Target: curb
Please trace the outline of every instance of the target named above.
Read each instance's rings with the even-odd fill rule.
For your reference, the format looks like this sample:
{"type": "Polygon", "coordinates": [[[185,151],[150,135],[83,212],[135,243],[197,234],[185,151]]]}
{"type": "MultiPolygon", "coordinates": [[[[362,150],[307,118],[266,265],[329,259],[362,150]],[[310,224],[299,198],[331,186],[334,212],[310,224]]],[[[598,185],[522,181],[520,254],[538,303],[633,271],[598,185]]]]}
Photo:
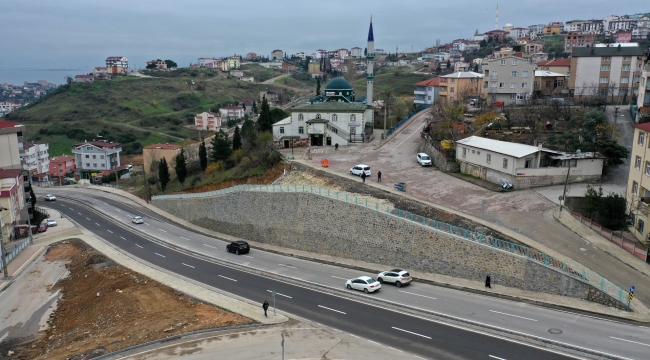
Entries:
{"type": "MultiPolygon", "coordinates": [[[[1,285],[0,286],[0,292],[5,291],[16,279],[24,270],[27,266],[33,262],[36,258],[40,256],[48,249],[49,245],[43,245],[41,250],[40,250],[33,255],[22,265],[18,268],[9,281],[5,282],[1,285]]],[[[34,246],[33,244],[29,246],[34,246]]]]}
{"type": "MultiPolygon", "coordinates": [[[[350,291],[287,276],[248,266],[244,266],[239,264],[190,251],[169,243],[151,237],[146,233],[136,230],[149,240],[158,244],[187,255],[244,272],[260,276],[268,277],[300,287],[305,288],[354,301],[362,302],[377,307],[416,316],[422,316],[432,320],[448,324],[453,324],[504,337],[510,339],[531,343],[544,348],[561,350],[568,353],[585,357],[591,359],[611,359],[618,360],[624,358],[544,338],[537,336],[504,329],[494,326],[460,318],[453,316],[419,308],[400,304],[386,300],[373,298],[369,295],[353,293],[350,291]]],[[[72,200],[89,208],[103,217],[108,218],[108,216],[99,212],[82,201],[72,200]]]]}

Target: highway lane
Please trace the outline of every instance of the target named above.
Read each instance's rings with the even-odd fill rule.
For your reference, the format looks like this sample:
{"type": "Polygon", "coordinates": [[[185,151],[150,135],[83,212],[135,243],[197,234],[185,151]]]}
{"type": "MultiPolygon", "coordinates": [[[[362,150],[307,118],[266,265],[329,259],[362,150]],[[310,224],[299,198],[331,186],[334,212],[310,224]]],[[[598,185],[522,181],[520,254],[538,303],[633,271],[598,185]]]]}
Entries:
{"type": "MultiPolygon", "coordinates": [[[[115,225],[91,211],[83,211],[78,204],[61,199],[51,205],[84,227],[96,233],[110,243],[146,261],[181,275],[261,303],[271,298],[269,289],[285,295],[277,297],[278,309],[369,340],[369,346],[385,345],[426,358],[441,359],[489,359],[490,355],[505,359],[568,359],[569,357],[522,344],[390,311],[251,274],[208,262],[174,251],[150,241],[129,230],[115,225]]],[[[242,258],[224,251],[223,256],[242,258]]]]}

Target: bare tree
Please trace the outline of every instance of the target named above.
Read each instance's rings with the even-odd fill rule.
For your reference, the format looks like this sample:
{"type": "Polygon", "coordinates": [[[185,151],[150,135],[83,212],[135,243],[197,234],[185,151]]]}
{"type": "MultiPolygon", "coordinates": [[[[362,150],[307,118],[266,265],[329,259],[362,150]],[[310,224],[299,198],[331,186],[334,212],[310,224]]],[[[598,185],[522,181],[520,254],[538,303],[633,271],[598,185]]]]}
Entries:
{"type": "Polygon", "coordinates": [[[453,140],[455,141],[461,138],[463,134],[462,129],[462,125],[465,109],[464,104],[456,104],[443,103],[432,106],[430,111],[432,119],[429,128],[429,132],[435,140],[453,140]]]}
{"type": "Polygon", "coordinates": [[[538,138],[539,133],[543,125],[541,119],[541,111],[542,107],[538,106],[534,106],[533,102],[530,100],[524,100],[522,104],[523,106],[515,113],[514,117],[516,122],[528,128],[533,137],[533,145],[538,138]]]}
{"type": "Polygon", "coordinates": [[[613,104],[614,100],[614,96],[618,88],[618,86],[617,82],[613,81],[611,81],[608,83],[607,90],[608,92],[611,96],[611,101],[613,104]]]}

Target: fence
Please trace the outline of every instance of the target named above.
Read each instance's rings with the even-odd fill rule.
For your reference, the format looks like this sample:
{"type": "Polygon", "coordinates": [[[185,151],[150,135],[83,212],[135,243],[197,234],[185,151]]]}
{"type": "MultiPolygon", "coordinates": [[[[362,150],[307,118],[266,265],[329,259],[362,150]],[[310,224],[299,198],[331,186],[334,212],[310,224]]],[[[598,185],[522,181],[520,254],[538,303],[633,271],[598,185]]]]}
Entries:
{"type": "MultiPolygon", "coordinates": [[[[6,253],[6,257],[7,265],[12,260],[26,247],[31,243],[31,236],[30,236],[16,245],[15,245],[11,252],[6,253]]],[[[0,257],[0,268],[4,266],[3,262],[4,260],[1,255],[0,257]]]]}
{"type": "Polygon", "coordinates": [[[178,199],[186,199],[210,197],[245,191],[301,193],[310,193],[366,207],[366,208],[414,222],[476,243],[511,253],[518,256],[522,256],[541,265],[582,280],[623,303],[627,298],[628,294],[619,287],[597,274],[575,265],[569,264],[542,252],[523,245],[517,244],[456,226],[434,219],[429,218],[406,211],[353,194],[309,185],[254,185],[244,184],[220,190],[200,193],[152,196],[152,200],[178,199]]]}
{"type": "Polygon", "coordinates": [[[588,218],[583,217],[582,214],[572,211],[571,214],[585,224],[589,225],[589,228],[593,230],[605,238],[646,262],[648,261],[648,249],[633,240],[626,239],[622,236],[617,235],[611,230],[588,218]]]}
{"type": "Polygon", "coordinates": [[[385,137],[387,137],[390,135],[397,129],[410,119],[414,115],[423,110],[429,107],[429,105],[422,105],[419,107],[414,111],[410,113],[404,118],[395,125],[386,131],[385,137]]]}

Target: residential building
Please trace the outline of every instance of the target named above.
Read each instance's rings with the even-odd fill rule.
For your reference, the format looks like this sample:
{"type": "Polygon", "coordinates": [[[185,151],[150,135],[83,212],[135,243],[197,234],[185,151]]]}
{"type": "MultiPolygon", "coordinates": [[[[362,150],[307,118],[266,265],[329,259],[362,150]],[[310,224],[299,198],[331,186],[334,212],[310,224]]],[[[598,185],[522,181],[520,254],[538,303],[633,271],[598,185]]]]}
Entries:
{"type": "Polygon", "coordinates": [[[23,165],[23,169],[33,176],[43,174],[47,175],[49,171],[49,144],[33,142],[24,144],[23,149],[20,153],[21,158],[21,162],[23,165]]]}
{"type": "Polygon", "coordinates": [[[308,65],[308,72],[311,74],[315,73],[320,71],[321,62],[319,61],[310,61],[310,63],[308,65]]]}
{"type": "Polygon", "coordinates": [[[296,65],[292,63],[284,62],[282,64],[282,72],[287,73],[291,73],[295,72],[296,68],[296,65]]]}
{"type": "Polygon", "coordinates": [[[282,100],[282,92],[283,94],[282,88],[271,88],[273,89],[268,89],[260,92],[259,99],[260,105],[265,97],[267,101],[270,104],[280,104],[282,100]]]}
{"type": "Polygon", "coordinates": [[[11,121],[5,121],[0,119],[0,168],[5,170],[10,169],[16,169],[23,170],[20,153],[24,148],[24,144],[23,135],[25,130],[25,126],[11,121]]]}
{"type": "Polygon", "coordinates": [[[195,129],[199,130],[218,131],[222,125],[222,121],[220,113],[207,112],[203,112],[195,115],[195,129]]]}
{"type": "Polygon", "coordinates": [[[453,66],[454,66],[454,72],[467,72],[471,70],[470,65],[469,63],[461,61],[457,62],[455,62],[453,66]]]}
{"type": "Polygon", "coordinates": [[[599,34],[603,33],[603,32],[605,28],[603,20],[591,20],[584,22],[582,25],[582,32],[584,33],[599,34]]]}
{"type": "Polygon", "coordinates": [[[276,49],[271,52],[271,55],[270,60],[273,61],[282,61],[284,58],[284,53],[282,50],[276,49]]]}
{"type": "Polygon", "coordinates": [[[632,30],[632,40],[645,40],[650,38],[650,27],[638,27],[632,30]]]}
{"type": "Polygon", "coordinates": [[[425,105],[430,105],[436,103],[440,93],[441,89],[441,82],[446,84],[447,80],[446,78],[438,77],[419,82],[414,84],[416,87],[414,93],[414,98],[413,102],[416,104],[425,105]]]}
{"type": "Polygon", "coordinates": [[[255,60],[259,57],[258,56],[257,54],[253,52],[250,52],[246,54],[246,60],[255,60]]]}
{"type": "Polygon", "coordinates": [[[571,60],[567,58],[557,58],[557,59],[541,61],[542,62],[536,62],[537,69],[540,70],[548,71],[562,74],[567,77],[569,76],[571,67],[571,60]]]}
{"type": "Polygon", "coordinates": [[[12,101],[3,101],[5,102],[0,102],[0,112],[7,113],[9,113],[13,111],[22,106],[20,103],[12,101]]]}
{"type": "Polygon", "coordinates": [[[646,52],[643,57],[643,63],[638,65],[642,65],[642,70],[639,78],[637,102],[635,109],[636,111],[636,115],[635,122],[638,123],[650,122],[650,52],[646,52]]]}
{"type": "Polygon", "coordinates": [[[547,25],[543,24],[537,24],[535,25],[531,25],[528,27],[531,35],[535,35],[537,37],[542,35],[543,33],[544,27],[547,25]]]}
{"type": "Polygon", "coordinates": [[[244,74],[243,76],[239,78],[242,81],[250,83],[254,83],[254,77],[249,75],[244,74]]]}
{"type": "Polygon", "coordinates": [[[85,142],[72,145],[72,153],[75,154],[75,162],[77,169],[84,173],[96,172],[103,170],[119,170],[121,166],[120,159],[120,153],[122,149],[121,143],[105,141],[95,141],[89,142],[85,142]]]}
{"type": "Polygon", "coordinates": [[[482,90],[486,93],[489,102],[502,102],[505,104],[520,104],[529,99],[533,91],[535,64],[531,63],[528,59],[511,55],[507,57],[488,60],[487,64],[483,64],[484,85],[482,90]]]}
{"type": "Polygon", "coordinates": [[[254,103],[255,105],[255,100],[251,98],[245,98],[241,100],[240,100],[238,104],[240,106],[243,108],[244,108],[245,114],[250,114],[252,111],[254,103]]]}
{"type": "Polygon", "coordinates": [[[85,82],[93,82],[94,80],[94,76],[92,75],[75,75],[74,80],[74,82],[82,83],[85,82]]]}
{"type": "Polygon", "coordinates": [[[635,79],[636,71],[640,69],[643,50],[635,43],[629,44],[612,44],[608,46],[599,44],[589,48],[573,48],[571,62],[571,70],[569,82],[569,89],[574,96],[583,97],[591,97],[595,96],[610,97],[614,100],[622,100],[634,94],[636,89],[635,79]]]}
{"type": "Polygon", "coordinates": [[[564,30],[569,33],[576,32],[581,32],[583,29],[583,24],[586,22],[582,20],[571,20],[573,21],[568,21],[565,23],[564,30]]]}
{"type": "Polygon", "coordinates": [[[171,171],[173,171],[175,161],[175,157],[181,150],[181,146],[170,144],[163,144],[159,143],[149,145],[143,148],[143,158],[144,170],[146,174],[150,174],[158,169],[157,163],[164,157],[169,166],[171,171]]]}
{"type": "Polygon", "coordinates": [[[213,67],[214,62],[216,61],[220,61],[220,59],[215,58],[211,57],[209,57],[204,58],[200,58],[198,59],[198,63],[199,67],[213,67]]]}
{"type": "Polygon", "coordinates": [[[527,37],[530,33],[530,29],[526,28],[517,27],[509,30],[509,34],[508,35],[511,39],[516,40],[523,37],[527,37]]]}
{"type": "Polygon", "coordinates": [[[632,40],[632,32],[630,31],[617,31],[617,32],[613,34],[613,38],[616,43],[630,43],[632,40]]]}
{"type": "Polygon", "coordinates": [[[548,60],[548,53],[541,52],[537,52],[537,53],[530,54],[530,58],[531,62],[536,63],[546,61],[548,60]]]}
{"type": "Polygon", "coordinates": [[[505,31],[499,30],[492,30],[485,33],[486,40],[488,41],[492,38],[492,41],[503,42],[505,42],[507,33],[505,31]]]}
{"type": "Polygon", "coordinates": [[[344,60],[350,57],[350,53],[349,50],[342,48],[337,50],[336,49],[337,54],[336,57],[337,57],[344,60]]]}
{"type": "Polygon", "coordinates": [[[634,124],[634,134],[631,151],[631,157],[626,194],[627,205],[630,213],[633,219],[633,225],[628,229],[637,239],[647,244],[649,240],[650,225],[650,221],[648,208],[650,203],[650,149],[649,145],[650,139],[650,123],[634,124]]]}
{"type": "Polygon", "coordinates": [[[353,47],[350,52],[350,56],[354,58],[361,58],[364,56],[363,51],[363,49],[359,47],[353,47]]]}
{"type": "Polygon", "coordinates": [[[571,183],[589,181],[598,181],[601,177],[605,157],[598,153],[567,153],[555,151],[538,146],[534,146],[490,139],[476,136],[470,137],[456,141],[456,159],[460,166],[461,173],[470,175],[497,184],[504,182],[512,184],[514,189],[523,189],[538,186],[543,186],[563,184],[567,181],[571,183]]]}
{"type": "Polygon", "coordinates": [[[479,73],[471,72],[458,72],[443,76],[440,77],[447,80],[445,81],[441,81],[440,86],[441,88],[439,94],[440,100],[444,102],[464,101],[467,98],[473,96],[481,96],[483,90],[481,82],[483,75],[479,73]]]}
{"type": "Polygon", "coordinates": [[[151,65],[155,66],[156,69],[162,70],[167,69],[167,63],[164,61],[160,59],[155,60],[147,61],[146,64],[147,68],[150,68],[151,65]]]}
{"type": "Polygon", "coordinates": [[[538,42],[530,42],[525,45],[525,53],[527,54],[531,54],[541,52],[544,50],[544,46],[542,43],[538,42]]]}
{"type": "Polygon", "coordinates": [[[128,72],[129,67],[127,58],[122,56],[109,56],[106,60],[106,66],[110,74],[115,75],[119,74],[126,75],[128,72]]]}
{"type": "Polygon", "coordinates": [[[542,35],[549,35],[560,34],[564,29],[564,24],[561,22],[552,22],[542,28],[542,35]]]}
{"type": "Polygon", "coordinates": [[[227,59],[227,70],[222,70],[225,71],[226,71],[234,69],[239,69],[241,66],[241,60],[239,56],[232,56],[227,59]]]}
{"type": "Polygon", "coordinates": [[[73,174],[76,167],[75,160],[74,156],[63,155],[51,158],[49,164],[49,175],[50,179],[54,179],[58,180],[59,184],[63,184],[65,177],[73,177],[73,174]]]}
{"type": "Polygon", "coordinates": [[[93,77],[96,79],[102,79],[107,80],[105,79],[110,79],[111,77],[109,73],[109,69],[106,67],[94,67],[93,72],[93,77]]]}
{"type": "Polygon", "coordinates": [[[564,52],[572,52],[573,47],[590,47],[594,46],[595,40],[595,33],[584,33],[572,32],[567,34],[565,38],[564,52]]]}
{"type": "Polygon", "coordinates": [[[221,116],[224,120],[228,120],[235,119],[235,120],[244,118],[245,112],[242,106],[236,105],[232,105],[234,106],[227,106],[220,108],[220,112],[221,116]]]}
{"type": "Polygon", "coordinates": [[[567,85],[567,76],[564,74],[552,72],[544,70],[535,70],[534,91],[541,96],[551,96],[560,94],[564,90],[567,85]]]}
{"type": "Polygon", "coordinates": [[[612,32],[614,32],[620,30],[625,30],[630,31],[637,26],[637,20],[626,18],[619,18],[614,20],[610,20],[608,23],[608,30],[612,32]]]}
{"type": "Polygon", "coordinates": [[[2,232],[0,241],[4,243],[11,241],[15,239],[15,226],[21,224],[21,219],[25,219],[25,223],[27,218],[25,196],[23,169],[6,169],[0,168],[0,207],[7,210],[0,211],[0,230],[2,232]]]}
{"type": "Polygon", "coordinates": [[[476,34],[473,36],[473,40],[481,42],[480,41],[486,40],[486,38],[485,34],[476,34]]]}

